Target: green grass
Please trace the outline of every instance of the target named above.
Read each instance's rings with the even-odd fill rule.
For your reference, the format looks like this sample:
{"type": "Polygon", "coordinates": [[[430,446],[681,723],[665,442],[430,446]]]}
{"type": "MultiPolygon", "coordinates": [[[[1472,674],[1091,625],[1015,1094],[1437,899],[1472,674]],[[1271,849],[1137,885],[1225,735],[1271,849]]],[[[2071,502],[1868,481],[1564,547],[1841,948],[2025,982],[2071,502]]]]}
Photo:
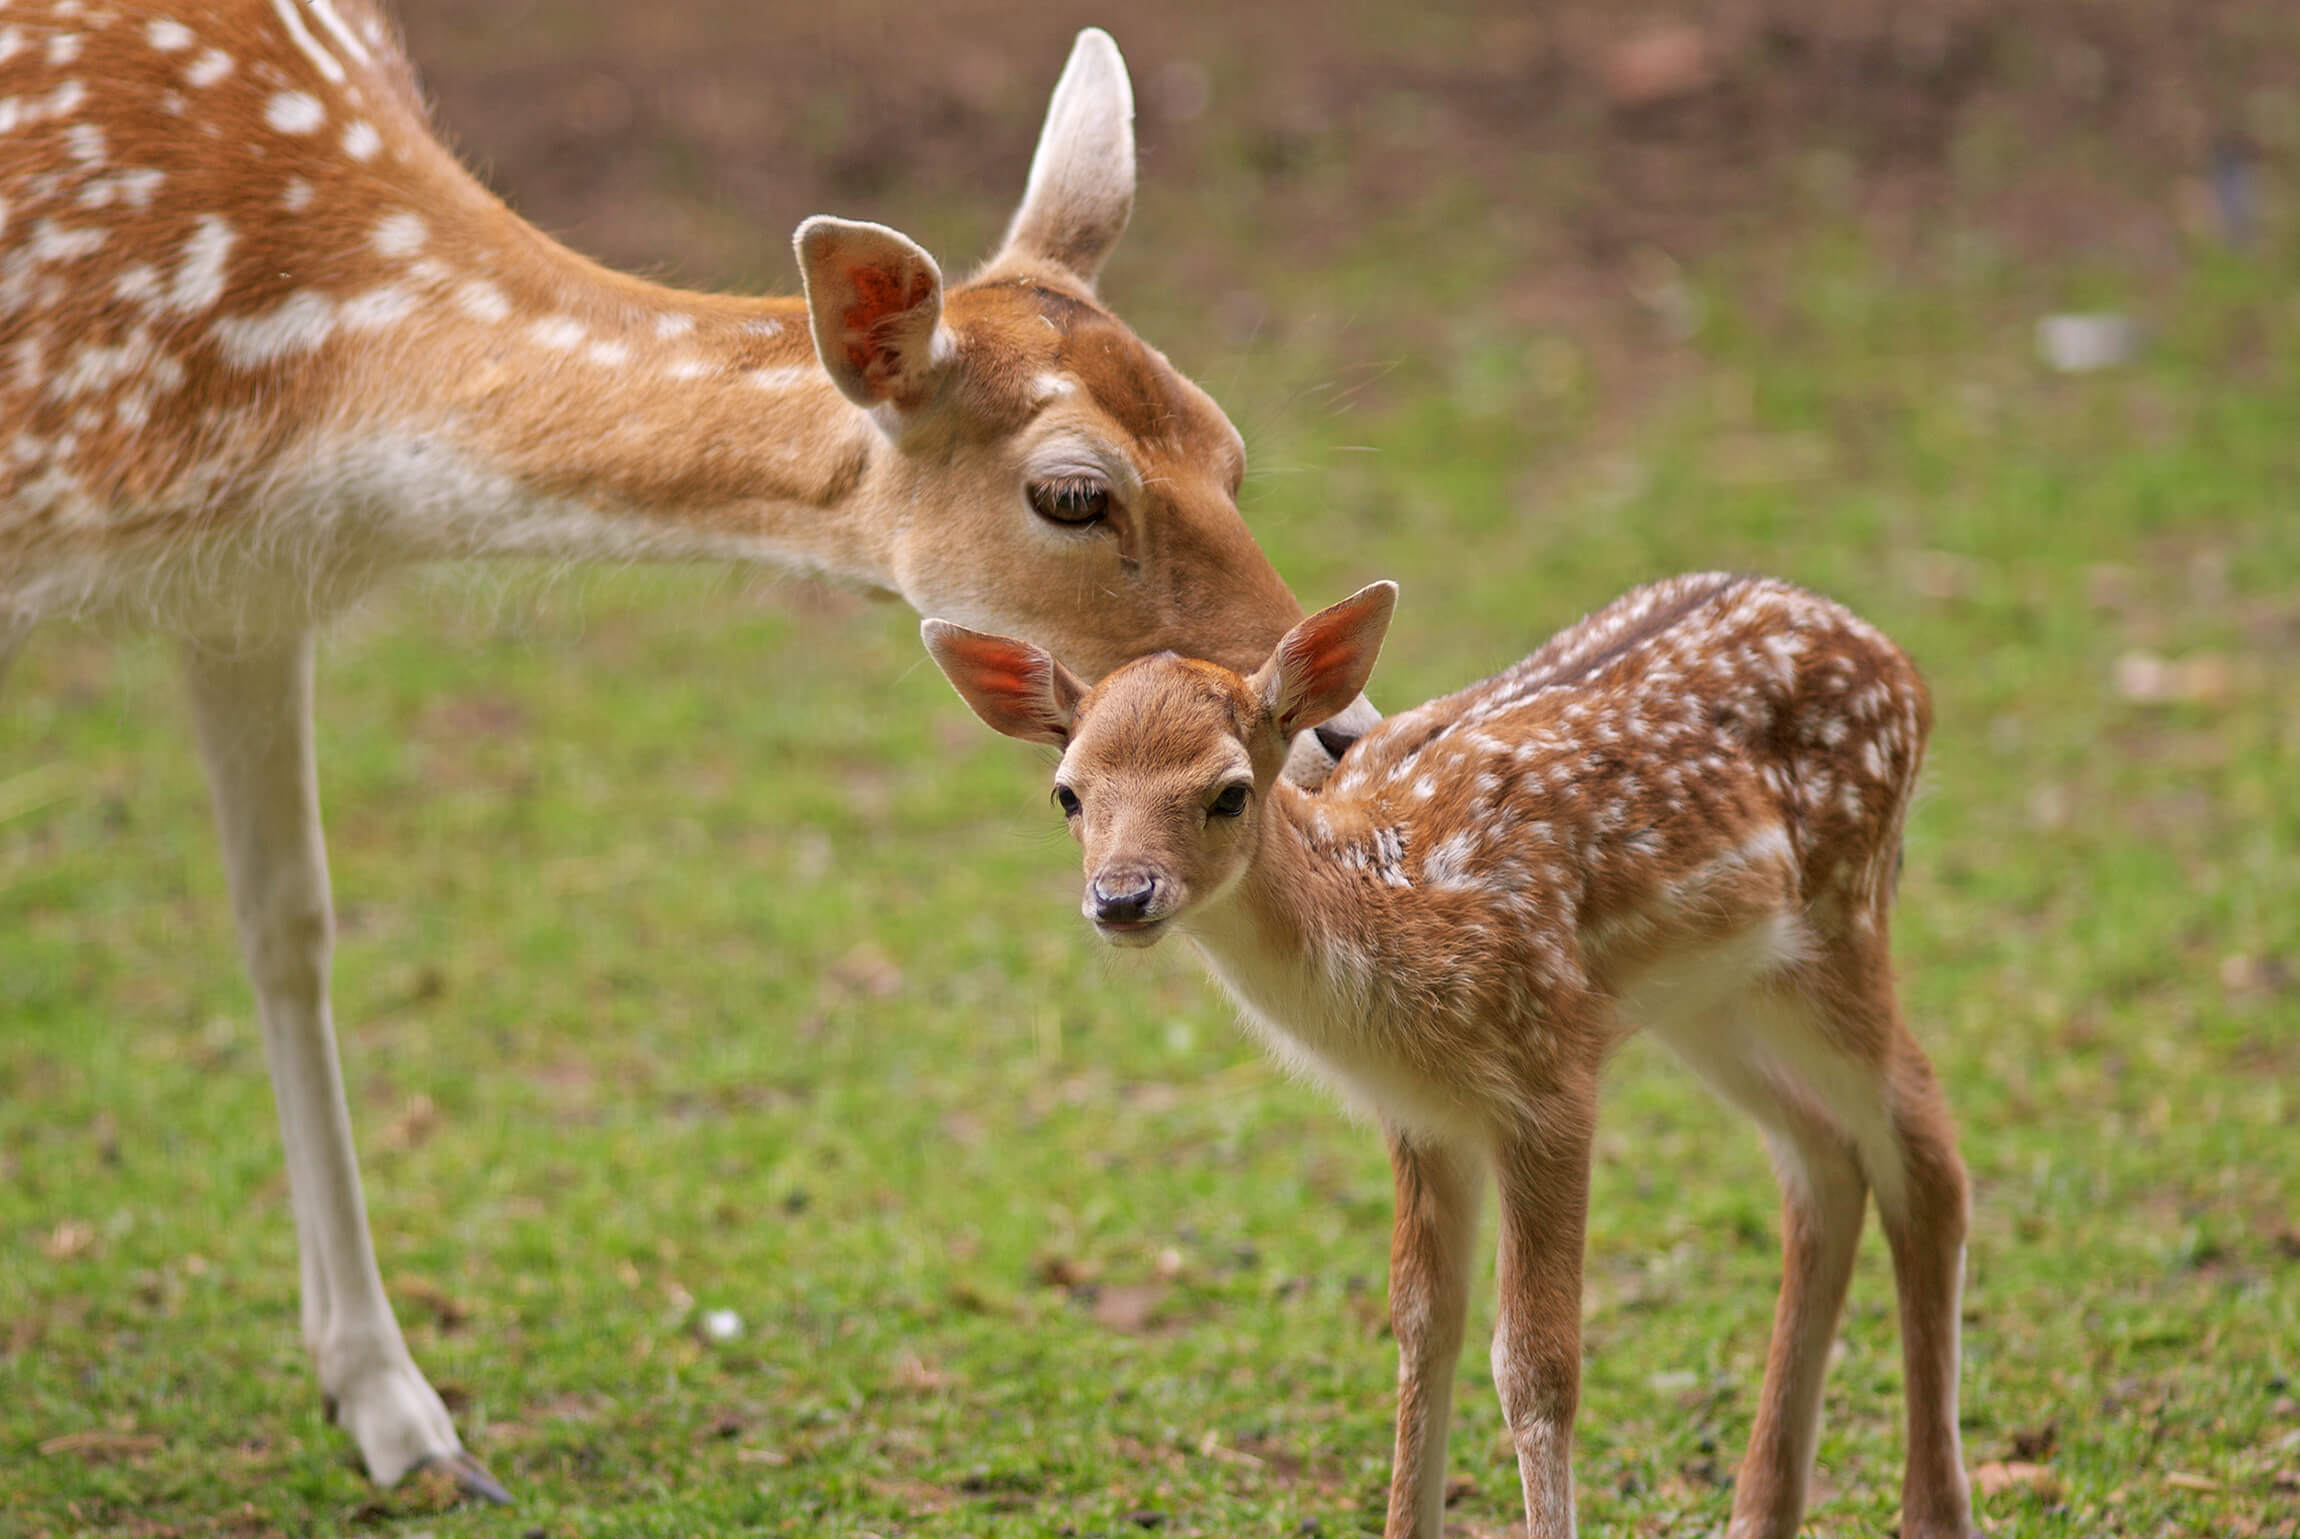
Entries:
{"type": "MultiPolygon", "coordinates": [[[[922,659],[909,615],[725,574],[645,571],[565,578],[466,573],[407,584],[340,625],[323,655],[323,767],[343,932],[335,994],[376,1233],[415,1350],[519,1508],[450,1511],[433,1490],[373,1493],[321,1411],[296,1335],[293,1240],[262,1061],[167,652],[52,630],[34,641],[0,710],[0,1532],[975,1535],[1183,1534],[1356,1534],[1379,1529],[1394,1358],[1382,1319],[1389,1183],[1376,1138],[1259,1063],[1183,950],[1114,958],[1075,919],[1075,854],[1044,801],[1044,762],[978,728],[922,659]],[[142,1437],[102,1458],[38,1448],[91,1428],[142,1437]],[[702,1311],[739,1312],[739,1340],[705,1344],[702,1311]]],[[[1702,324],[1642,411],[1608,414],[1574,341],[1480,311],[1481,258],[1430,279],[1463,320],[1377,355],[1343,322],[1240,357],[1179,346],[1248,425],[1259,464],[1248,512],[1307,603],[1392,575],[1406,594],[1376,696],[1398,706],[1489,672],[1632,582],[1714,564],[1780,572],[1848,600],[1915,653],[1940,706],[1927,791],[1911,827],[1898,937],[1909,1009],[1948,1083],[1975,1181],[1964,1391],[1969,1457],[2047,1463],[2056,1483],[1983,1500],[1997,1535],[2294,1533],[2300,1448],[2300,751],[2300,318],[2278,260],[2205,260],[2143,291],[2109,271],[2068,280],[2145,315],[2157,342],[2137,367],[2089,380],[2046,377],[2027,357],[2044,281],[1983,260],[1906,270],[1847,242],[1815,242],[1689,275],[1702,324]],[[2139,653],[2202,662],[2200,698],[2148,704],[2119,693],[2120,664],[2139,653]]],[[[1777,1269],[1771,1183],[1754,1135],[1641,1044],[1611,1074],[1596,1175],[1578,1474],[1585,1531],[1703,1534],[1721,1526],[1754,1401],[1777,1269]]],[[[1881,1242],[1869,1238],[1831,1383],[1813,1533],[1889,1533],[1898,1499],[1898,1363],[1881,1242]]],[[[1463,1534],[1501,1533],[1517,1499],[1481,1350],[1470,1351],[1452,1449],[1463,1534]]],[[[1404,255],[1393,232],[1299,279],[1294,318],[1370,316],[1404,255]]],[[[1188,340],[1189,294],[1119,284],[1147,335],[1188,340]]]]}

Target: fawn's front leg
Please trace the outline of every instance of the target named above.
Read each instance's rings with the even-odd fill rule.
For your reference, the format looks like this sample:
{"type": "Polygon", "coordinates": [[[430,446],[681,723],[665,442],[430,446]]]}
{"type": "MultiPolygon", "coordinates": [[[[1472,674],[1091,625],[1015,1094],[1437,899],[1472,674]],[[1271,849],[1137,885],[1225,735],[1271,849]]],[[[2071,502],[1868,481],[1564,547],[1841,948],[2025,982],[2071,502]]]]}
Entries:
{"type": "Polygon", "coordinates": [[[1453,1380],[1462,1341],[1479,1192],[1481,1155],[1411,1138],[1392,1129],[1389,1144],[1396,1186],[1396,1209],[1390,1269],[1390,1310],[1400,1355],[1395,1449],[1385,1539],[1441,1539],[1446,1481],[1445,1456],[1453,1380]]]}
{"type": "Polygon", "coordinates": [[[1572,1539],[1575,1529],[1571,1458],[1572,1427],[1578,1401],[1581,1287],[1594,1107],[1594,1084],[1586,1094],[1547,1099],[1524,1125],[1504,1133],[1495,1155],[1499,1201],[1498,1318],[1491,1363],[1504,1416],[1517,1452],[1526,1503],[1528,1539],[1572,1539]]]}

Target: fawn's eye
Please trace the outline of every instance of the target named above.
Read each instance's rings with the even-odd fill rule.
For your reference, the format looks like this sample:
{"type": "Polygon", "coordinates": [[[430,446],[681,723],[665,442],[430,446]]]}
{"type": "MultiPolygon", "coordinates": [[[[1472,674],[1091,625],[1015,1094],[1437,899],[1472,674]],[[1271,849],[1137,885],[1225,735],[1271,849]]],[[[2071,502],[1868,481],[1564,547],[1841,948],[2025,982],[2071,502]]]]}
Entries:
{"type": "Polygon", "coordinates": [[[1066,476],[1029,483],[1027,494],[1030,505],[1037,515],[1055,524],[1075,528],[1089,527],[1103,520],[1109,513],[1112,493],[1108,483],[1096,477],[1066,476]]]}
{"type": "Polygon", "coordinates": [[[1067,819],[1076,818],[1081,813],[1081,805],[1078,798],[1072,790],[1066,786],[1058,785],[1053,790],[1053,798],[1067,819]]]}
{"type": "Polygon", "coordinates": [[[1235,818],[1245,809],[1250,793],[1250,787],[1242,783],[1233,783],[1223,788],[1208,807],[1209,817],[1235,818]]]}

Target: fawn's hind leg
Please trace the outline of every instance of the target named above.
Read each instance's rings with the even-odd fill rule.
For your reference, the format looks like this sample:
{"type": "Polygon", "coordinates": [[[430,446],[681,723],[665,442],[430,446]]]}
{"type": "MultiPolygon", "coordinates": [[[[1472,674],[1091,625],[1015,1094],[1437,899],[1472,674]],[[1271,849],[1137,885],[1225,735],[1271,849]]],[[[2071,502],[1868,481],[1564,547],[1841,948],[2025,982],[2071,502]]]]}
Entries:
{"type": "Polygon", "coordinates": [[[1819,1023],[1801,999],[1769,993],[1755,993],[1709,1020],[1655,1032],[1721,1096],[1750,1115],[1762,1128],[1781,1188],[1783,1273],[1758,1412],[1736,1483],[1729,1539],[1791,1539],[1805,1508],[1818,1433],[1824,1378],[1862,1232],[1868,1186],[1851,1141],[1823,1104],[1786,1073],[1769,1045],[1791,1032],[1819,1044],[1819,1023]]]}
{"type": "Polygon", "coordinates": [[[1831,938],[1820,957],[1801,970],[1801,989],[1828,1030],[1834,1052],[1804,1079],[1852,1135],[1855,1153],[1875,1197],[1893,1258],[1904,1366],[1908,1442],[1903,1493],[1901,1539],[1965,1539],[1974,1532],[1958,1422],[1961,1286],[1968,1213],[1967,1183],[1946,1104],[1927,1058],[1900,1018],[1883,923],[1879,921],[1831,938]],[[1853,1074],[1828,1071],[1857,1065],[1853,1074]]]}
{"type": "Polygon", "coordinates": [[[1904,1539],[1964,1539],[1974,1531],[1958,1423],[1962,1275],[1968,1215],[1968,1188],[1946,1104],[1927,1059],[1903,1029],[1886,1075],[1891,1109],[1902,1165],[1899,1182],[1890,1197],[1879,1183],[1880,1212],[1893,1255],[1904,1357],[1908,1431],[1901,1532],[1904,1539]]]}

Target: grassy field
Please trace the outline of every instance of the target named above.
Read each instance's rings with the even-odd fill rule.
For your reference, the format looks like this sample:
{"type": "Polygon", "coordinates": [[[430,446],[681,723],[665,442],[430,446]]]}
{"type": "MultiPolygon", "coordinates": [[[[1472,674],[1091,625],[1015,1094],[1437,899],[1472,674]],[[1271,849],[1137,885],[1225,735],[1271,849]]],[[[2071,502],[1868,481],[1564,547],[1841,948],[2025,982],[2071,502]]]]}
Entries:
{"type": "MultiPolygon", "coordinates": [[[[261,1055],[167,651],[56,630],[36,637],[0,704],[0,1533],[1354,1535],[1379,1529],[1393,1367],[1383,1296],[1390,1183],[1376,1137],[1259,1062],[1183,949],[1110,956],[1075,916],[1075,853],[1045,801],[1045,761],[978,728],[924,660],[910,615],[758,576],[484,572],[412,581],[346,619],[323,654],[323,770],[343,931],[336,998],[378,1245],[415,1350],[518,1508],[457,1509],[430,1486],[374,1493],[322,1415],[296,1336],[293,1238],[261,1055]]],[[[1578,340],[1488,302],[1512,276],[1450,227],[1443,193],[1271,283],[1272,342],[1222,341],[1184,279],[1120,263],[1116,301],[1234,410],[1255,453],[1246,511],[1307,604],[1392,576],[1405,594],[1375,698],[1396,707],[1492,671],[1635,581],[1709,565],[1776,571],[1844,599],[1905,643],[1929,675],[1940,719],[1903,878],[1898,942],[1909,1009],[1946,1079],[1975,1181],[1964,1399],[1969,1458],[2042,1467],[1981,1503],[1997,1535],[2300,1534],[2300,431],[2300,328],[2291,243],[2039,273],[1959,228],[1890,253],[1827,223],[1648,275],[1658,341],[1631,410],[1578,340]],[[2079,380],[2036,367],[2030,321],[2070,302],[2135,312],[2153,339],[2134,366],[2079,380]],[[1433,326],[1382,314],[1406,271],[1433,326]]],[[[1777,1272],[1772,1186],[1755,1136],[1655,1049],[1633,1044],[1612,1072],[1597,1164],[1577,1467],[1585,1532],[1702,1535],[1720,1527],[1753,1405],[1777,1272]]],[[[1814,1534],[1891,1533],[1899,1483],[1898,1366],[1882,1242],[1869,1238],[1833,1372],[1814,1534]]],[[[1466,1355],[1453,1448],[1461,1535],[1506,1533],[1517,1496],[1480,1348],[1466,1355]]]]}

